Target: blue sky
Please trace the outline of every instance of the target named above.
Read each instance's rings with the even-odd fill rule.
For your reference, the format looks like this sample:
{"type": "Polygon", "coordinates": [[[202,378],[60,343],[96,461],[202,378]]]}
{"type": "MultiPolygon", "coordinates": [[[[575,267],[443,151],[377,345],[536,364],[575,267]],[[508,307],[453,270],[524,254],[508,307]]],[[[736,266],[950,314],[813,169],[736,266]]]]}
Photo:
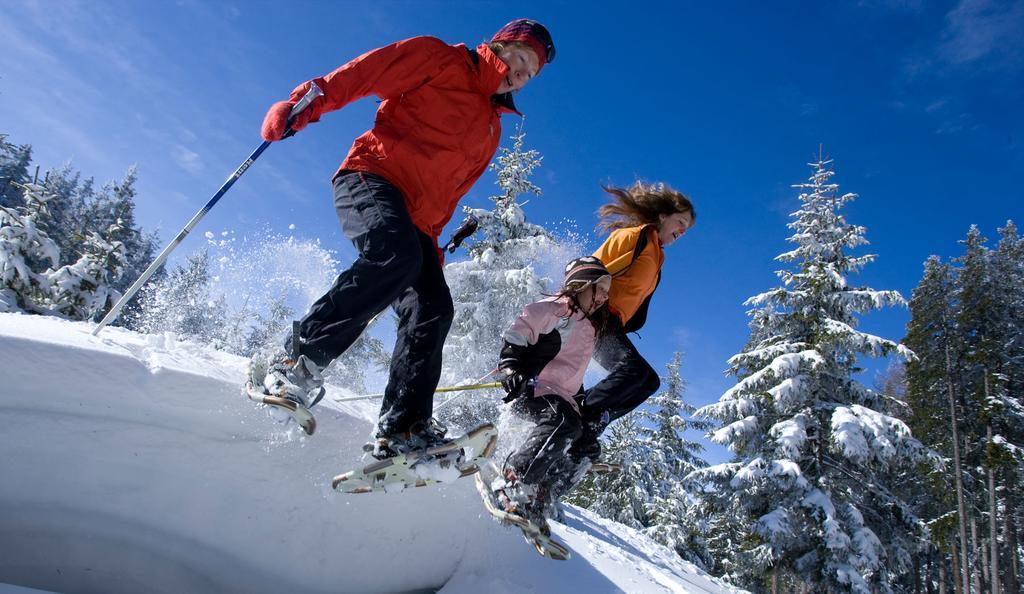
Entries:
{"type": "MultiPolygon", "coordinates": [[[[547,24],[558,48],[558,57],[516,99],[526,116],[527,144],[545,156],[536,181],[545,192],[526,206],[530,220],[555,227],[570,218],[597,246],[594,212],[605,198],[598,185],[662,180],[692,196],[700,218],[692,232],[669,249],[662,283],[638,347],[660,368],[683,349],[690,397],[698,406],[715,400],[731,383],[721,372],[747,339],[744,299],[776,285],[774,256],[788,250],[788,215],[798,207],[795,184],[806,180],[820,144],[834,161],[841,190],[861,195],[846,211],[849,221],[866,226],[877,261],[851,282],[910,294],[930,253],[951,257],[972,223],[992,239],[1007,219],[1024,222],[1020,181],[1024,170],[1024,3],[975,0],[956,2],[891,1],[754,3],[396,2],[263,2],[5,0],[0,6],[0,130],[16,143],[31,143],[44,170],[70,159],[76,168],[102,181],[119,178],[130,163],[139,166],[139,222],[170,239],[260,141],[259,126],[267,107],[303,81],[326,73],[369,48],[423,34],[475,45],[512,18],[529,16],[547,24]]],[[[270,228],[320,240],[343,259],[351,257],[331,206],[329,180],[354,138],[371,124],[376,103],[369,99],[351,105],[266,152],[180,249],[184,254],[202,245],[203,230],[270,228]]],[[[888,338],[901,339],[908,316],[904,309],[869,314],[861,327],[888,338]]],[[[480,207],[495,190],[490,174],[475,186],[463,203],[480,207]]],[[[506,116],[506,133],[516,123],[506,116]]]]}

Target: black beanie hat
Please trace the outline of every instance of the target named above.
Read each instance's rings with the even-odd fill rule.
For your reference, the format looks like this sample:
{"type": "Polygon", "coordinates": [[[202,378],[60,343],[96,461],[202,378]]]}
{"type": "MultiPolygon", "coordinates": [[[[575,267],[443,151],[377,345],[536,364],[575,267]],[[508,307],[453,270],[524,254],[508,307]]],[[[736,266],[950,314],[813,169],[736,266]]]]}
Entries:
{"type": "Polygon", "coordinates": [[[611,277],[609,272],[598,258],[591,256],[587,256],[571,260],[565,267],[565,279],[562,287],[567,290],[576,292],[584,290],[590,285],[599,281],[604,277],[611,277]]]}

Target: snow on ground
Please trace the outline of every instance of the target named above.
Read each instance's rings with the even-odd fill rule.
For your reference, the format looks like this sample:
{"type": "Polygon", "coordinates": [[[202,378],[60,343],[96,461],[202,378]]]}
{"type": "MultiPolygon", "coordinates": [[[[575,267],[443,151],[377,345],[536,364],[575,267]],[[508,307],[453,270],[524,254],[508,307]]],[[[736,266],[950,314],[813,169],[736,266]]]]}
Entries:
{"type": "MultiPolygon", "coordinates": [[[[549,592],[712,593],[735,592],[634,531],[570,506],[565,525],[554,524],[554,534],[570,546],[574,558],[564,563],[543,559],[515,531],[501,526],[485,515],[471,480],[390,494],[342,495],[330,490],[331,476],[363,464],[360,447],[371,431],[377,403],[326,403],[318,407],[318,434],[307,438],[293,426],[279,425],[241,394],[245,360],[167,336],[143,336],[112,327],[93,338],[90,325],[34,316],[0,313],[0,360],[5,361],[4,390],[0,391],[0,465],[0,584],[55,592],[441,592],[445,594],[549,592]]],[[[327,397],[347,395],[331,385],[327,397]]]]}

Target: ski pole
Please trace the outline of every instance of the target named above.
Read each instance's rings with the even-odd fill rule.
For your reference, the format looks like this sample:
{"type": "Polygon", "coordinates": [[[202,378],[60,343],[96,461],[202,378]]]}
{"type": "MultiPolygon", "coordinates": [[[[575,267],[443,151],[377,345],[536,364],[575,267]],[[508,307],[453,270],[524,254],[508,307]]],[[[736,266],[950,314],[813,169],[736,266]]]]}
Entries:
{"type": "MultiPolygon", "coordinates": [[[[499,382],[495,382],[487,384],[479,384],[485,379],[493,376],[499,369],[496,367],[477,379],[475,383],[483,386],[497,388],[503,385],[499,382]]],[[[459,391],[455,395],[449,398],[435,407],[434,408],[434,412],[443,408],[450,403],[465,394],[465,391],[459,391]]]]}
{"type": "MultiPolygon", "coordinates": [[[[237,180],[268,147],[272,141],[264,141],[233,173],[204,207],[200,209],[172,241],[163,250],[111,309],[92,332],[95,337],[105,326],[118,317],[121,310],[124,306],[165,261],[172,251],[176,248],[207,213],[220,199],[237,180]]],[[[310,90],[293,106],[289,116],[289,124],[296,115],[302,111],[316,98],[323,95],[322,91],[316,84],[311,82],[310,90]]],[[[295,133],[287,126],[284,137],[288,137],[295,133]]]]}
{"type": "MultiPolygon", "coordinates": [[[[494,382],[492,383],[482,383],[448,387],[439,387],[433,392],[437,393],[456,392],[470,390],[494,388],[502,387],[500,382],[494,382]]],[[[364,400],[370,400],[384,397],[384,393],[347,397],[334,398],[334,402],[340,402],[364,400]]]]}

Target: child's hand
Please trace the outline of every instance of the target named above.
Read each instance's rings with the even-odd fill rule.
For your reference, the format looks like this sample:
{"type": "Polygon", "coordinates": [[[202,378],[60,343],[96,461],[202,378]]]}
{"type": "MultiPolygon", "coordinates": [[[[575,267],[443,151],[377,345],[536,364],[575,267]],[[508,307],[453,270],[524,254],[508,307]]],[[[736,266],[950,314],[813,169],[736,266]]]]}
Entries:
{"type": "Polygon", "coordinates": [[[503,370],[504,376],[501,380],[501,383],[508,396],[507,400],[512,400],[522,395],[522,391],[529,381],[529,379],[521,373],[511,369],[507,368],[503,370]]]}

